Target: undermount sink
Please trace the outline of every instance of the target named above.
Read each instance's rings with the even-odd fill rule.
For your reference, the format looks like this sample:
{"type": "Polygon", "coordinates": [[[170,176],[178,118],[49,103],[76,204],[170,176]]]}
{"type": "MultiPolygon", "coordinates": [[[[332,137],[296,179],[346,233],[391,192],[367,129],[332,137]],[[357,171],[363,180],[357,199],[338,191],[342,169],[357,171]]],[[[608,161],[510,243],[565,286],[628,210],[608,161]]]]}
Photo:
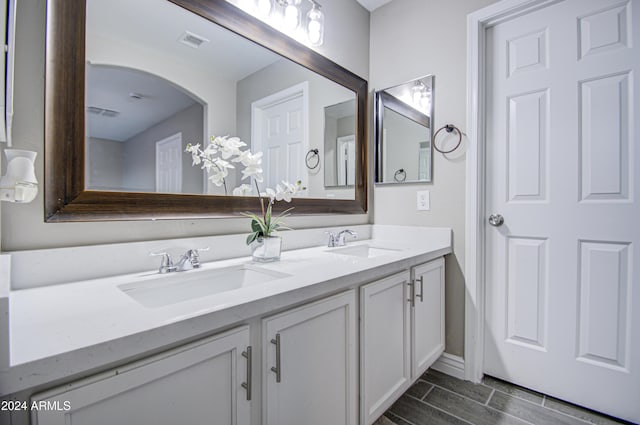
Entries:
{"type": "Polygon", "coordinates": [[[367,244],[361,245],[353,245],[326,251],[327,252],[343,255],[367,258],[371,258],[390,254],[399,251],[399,249],[388,248],[378,247],[371,246],[367,244]]]}
{"type": "Polygon", "coordinates": [[[119,285],[118,288],[143,306],[153,308],[161,307],[189,300],[251,286],[291,276],[288,274],[274,271],[250,265],[240,265],[223,268],[207,270],[197,270],[173,273],[169,275],[159,275],[151,279],[119,285]]]}

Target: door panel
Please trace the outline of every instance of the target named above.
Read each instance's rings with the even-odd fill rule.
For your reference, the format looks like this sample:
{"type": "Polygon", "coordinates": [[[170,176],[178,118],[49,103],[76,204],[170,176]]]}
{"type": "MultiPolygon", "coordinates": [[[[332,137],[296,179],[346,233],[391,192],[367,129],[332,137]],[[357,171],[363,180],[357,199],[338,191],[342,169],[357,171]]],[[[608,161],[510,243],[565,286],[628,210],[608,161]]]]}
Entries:
{"type": "Polygon", "coordinates": [[[636,123],[640,121],[640,85],[635,80],[640,70],[640,7],[633,1],[589,0],[564,0],[497,24],[487,30],[486,215],[501,214],[505,223],[496,227],[486,224],[486,296],[485,373],[597,410],[636,422],[640,421],[640,249],[640,225],[640,185],[637,177],[640,161],[636,123]]]}

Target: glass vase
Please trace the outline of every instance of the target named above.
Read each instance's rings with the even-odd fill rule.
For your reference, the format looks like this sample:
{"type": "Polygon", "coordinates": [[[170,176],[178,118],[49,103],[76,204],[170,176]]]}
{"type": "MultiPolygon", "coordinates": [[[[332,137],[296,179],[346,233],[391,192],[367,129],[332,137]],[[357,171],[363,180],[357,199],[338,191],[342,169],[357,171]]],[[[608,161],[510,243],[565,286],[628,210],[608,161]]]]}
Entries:
{"type": "Polygon", "coordinates": [[[281,248],[282,241],[280,236],[270,236],[268,237],[260,237],[251,243],[253,261],[264,263],[278,261],[280,260],[281,248]]]}

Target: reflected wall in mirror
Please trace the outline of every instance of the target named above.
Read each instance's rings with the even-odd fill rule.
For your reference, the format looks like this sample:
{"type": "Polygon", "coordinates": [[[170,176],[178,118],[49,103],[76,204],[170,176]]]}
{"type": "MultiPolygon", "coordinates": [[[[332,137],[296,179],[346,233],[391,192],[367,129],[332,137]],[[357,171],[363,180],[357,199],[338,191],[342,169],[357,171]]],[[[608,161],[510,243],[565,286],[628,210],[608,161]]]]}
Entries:
{"type": "Polygon", "coordinates": [[[375,183],[399,183],[432,182],[432,145],[433,131],[432,124],[434,109],[434,76],[430,75],[403,84],[375,92],[375,99],[375,183]]]}
{"type": "MultiPolygon", "coordinates": [[[[199,168],[190,166],[191,156],[183,153],[187,144],[206,144],[209,138],[206,134],[239,136],[254,152],[263,152],[264,187],[272,187],[284,180],[295,182],[300,180],[307,189],[300,195],[317,198],[335,197],[335,191],[327,192],[320,177],[309,173],[304,164],[304,156],[310,145],[323,148],[320,129],[324,118],[322,113],[327,105],[338,103],[352,109],[345,112],[352,117],[352,152],[346,173],[353,187],[355,175],[355,92],[346,88],[166,0],[110,0],[87,0],[86,59],[87,189],[142,192],[229,195],[242,183],[249,183],[256,196],[253,184],[234,172],[225,179],[224,185],[219,187],[208,182],[199,168]],[[153,9],[155,26],[138,26],[139,17],[153,9]]],[[[340,199],[355,199],[355,191],[340,191],[340,199]]]]}
{"type": "Polygon", "coordinates": [[[294,203],[296,214],[366,213],[366,81],[245,13],[224,0],[110,0],[48,0],[47,35],[45,140],[47,165],[45,203],[46,221],[69,221],[229,216],[256,209],[259,204],[247,196],[232,197],[233,189],[244,182],[239,168],[228,175],[222,188],[210,183],[184,150],[188,143],[205,145],[211,136],[239,136],[253,152],[263,151],[264,187],[272,187],[282,180],[301,181],[307,188],[294,203]],[[344,185],[327,185],[323,175],[305,167],[305,154],[311,149],[318,149],[320,158],[336,154],[325,152],[325,110],[333,105],[349,106],[352,123],[348,168],[343,170],[344,185]]]}
{"type": "Polygon", "coordinates": [[[354,186],[355,178],[356,144],[355,139],[356,122],[355,107],[354,99],[331,105],[324,108],[324,180],[325,188],[341,189],[341,191],[354,186]]]}

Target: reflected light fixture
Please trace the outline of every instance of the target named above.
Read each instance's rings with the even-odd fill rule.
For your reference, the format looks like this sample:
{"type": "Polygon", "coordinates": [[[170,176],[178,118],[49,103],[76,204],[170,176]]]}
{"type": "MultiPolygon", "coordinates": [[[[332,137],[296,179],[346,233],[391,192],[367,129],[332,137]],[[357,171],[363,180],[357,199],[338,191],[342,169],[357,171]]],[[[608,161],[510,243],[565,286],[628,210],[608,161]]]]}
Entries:
{"type": "Polygon", "coordinates": [[[414,104],[416,105],[420,105],[423,98],[427,96],[428,91],[425,85],[420,81],[416,81],[416,83],[411,89],[411,96],[414,104]]]}
{"type": "MultiPolygon", "coordinates": [[[[244,10],[250,13],[255,10],[258,17],[264,20],[274,27],[290,34],[296,33],[302,22],[301,0],[255,0],[254,7],[251,7],[246,4],[246,0],[238,0],[238,5],[244,10]]],[[[320,10],[321,5],[314,0],[306,0],[312,5],[306,16],[306,21],[304,27],[304,31],[309,42],[313,46],[319,46],[323,44],[324,38],[324,13],[320,10]]]]}
{"type": "Polygon", "coordinates": [[[261,17],[265,18],[269,16],[272,10],[272,4],[271,0],[257,0],[256,8],[259,15],[261,17]]]}
{"type": "Polygon", "coordinates": [[[323,44],[324,38],[324,15],[320,9],[321,8],[320,4],[313,0],[309,0],[312,4],[312,8],[307,14],[307,33],[309,41],[313,46],[319,46],[323,44]]]}
{"type": "Polygon", "coordinates": [[[284,20],[283,24],[285,29],[291,31],[297,29],[300,24],[300,12],[299,7],[301,0],[288,0],[284,2],[284,20]]]}

